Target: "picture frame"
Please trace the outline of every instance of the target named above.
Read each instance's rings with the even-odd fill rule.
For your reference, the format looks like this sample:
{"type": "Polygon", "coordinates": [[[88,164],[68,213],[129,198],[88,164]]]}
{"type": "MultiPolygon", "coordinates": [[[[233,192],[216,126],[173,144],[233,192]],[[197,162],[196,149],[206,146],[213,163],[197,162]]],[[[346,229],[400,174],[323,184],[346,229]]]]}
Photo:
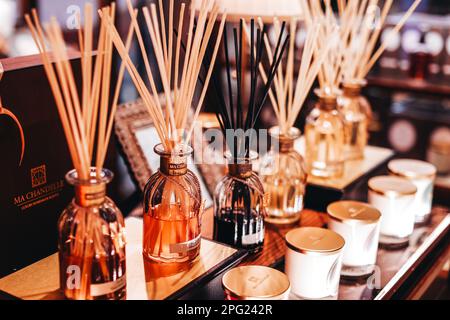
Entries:
{"type": "MultiPolygon", "coordinates": [[[[153,147],[160,142],[158,135],[146,108],[142,101],[139,99],[135,101],[119,105],[115,117],[115,134],[126,159],[127,165],[139,189],[143,191],[147,182],[150,177],[159,167],[159,157],[154,153],[153,147]]],[[[205,202],[205,208],[210,208],[213,204],[213,195],[216,184],[222,178],[225,173],[225,166],[220,164],[216,165],[206,164],[194,164],[192,157],[188,162],[188,167],[199,179],[202,192],[202,197],[205,202]]],[[[208,141],[201,141],[202,148],[207,149],[208,141]]],[[[165,102],[164,97],[159,97],[163,106],[165,102]]]]}

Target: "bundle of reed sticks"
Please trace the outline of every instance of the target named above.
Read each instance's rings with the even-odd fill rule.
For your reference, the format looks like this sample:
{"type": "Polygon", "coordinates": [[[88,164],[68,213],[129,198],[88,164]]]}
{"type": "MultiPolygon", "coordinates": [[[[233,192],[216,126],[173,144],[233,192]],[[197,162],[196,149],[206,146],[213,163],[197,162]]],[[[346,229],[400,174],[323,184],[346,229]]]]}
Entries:
{"type": "MultiPolygon", "coordinates": [[[[33,9],[31,18],[28,14],[25,18],[41,56],[49,83],[54,96],[74,167],[81,183],[90,183],[93,179],[101,180],[101,174],[112,130],[113,122],[125,69],[121,67],[116,81],[114,97],[110,101],[111,71],[113,48],[112,39],[107,31],[105,22],[101,23],[98,38],[97,55],[94,63],[93,57],[94,45],[93,6],[88,3],[84,8],[84,26],[79,28],[79,44],[81,55],[81,64],[82,84],[77,85],[61,29],[55,18],[42,27],[37,12],[33,9]],[[97,169],[92,172],[92,165],[97,169]]],[[[123,236],[123,222],[106,223],[100,213],[102,209],[95,207],[77,208],[71,220],[66,241],[60,249],[62,274],[66,274],[65,266],[76,265],[81,266],[80,288],[68,288],[62,283],[67,298],[75,299],[93,299],[90,292],[91,281],[101,278],[105,282],[115,281],[121,272],[117,272],[117,261],[124,263],[125,256],[123,236]],[[104,229],[111,233],[105,234],[104,229]]],[[[101,10],[103,15],[114,21],[116,6],[112,5],[101,10]]],[[[130,47],[133,34],[133,26],[130,26],[126,48],[130,47]]]]}
{"type": "Polygon", "coordinates": [[[343,65],[341,73],[343,82],[360,81],[364,79],[385,50],[388,43],[398,33],[421,2],[421,0],[415,0],[410,7],[395,26],[381,43],[376,51],[375,50],[383,25],[392,6],[394,0],[385,0],[381,10],[379,10],[379,0],[338,0],[340,21],[342,25],[350,29],[350,33],[341,39],[344,47],[343,65]]]}
{"type": "MultiPolygon", "coordinates": [[[[25,18],[43,61],[46,74],[52,90],[66,137],[73,164],[77,171],[79,178],[86,181],[90,179],[90,171],[93,163],[99,174],[105,160],[108,144],[112,131],[113,122],[125,70],[122,66],[117,79],[113,99],[110,101],[111,71],[113,48],[111,38],[106,31],[106,23],[101,23],[98,39],[97,50],[97,56],[94,64],[93,55],[94,50],[93,45],[94,32],[93,19],[93,7],[88,2],[84,9],[84,26],[79,28],[79,42],[81,57],[81,68],[82,80],[81,89],[77,86],[60,25],[54,17],[43,28],[36,11],[32,10],[32,18],[27,14],[25,18]]],[[[115,5],[101,9],[103,14],[113,20],[115,15],[115,5]]],[[[130,47],[133,31],[131,25],[128,35],[127,47],[130,47]]]]}
{"type": "Polygon", "coordinates": [[[342,61],[344,54],[344,48],[339,39],[348,37],[350,30],[349,25],[340,26],[332,8],[331,0],[318,1],[316,0],[301,0],[302,10],[305,22],[308,32],[313,32],[317,28],[317,36],[321,40],[316,42],[316,46],[314,52],[315,58],[319,59],[323,53],[325,48],[327,48],[325,56],[319,69],[318,77],[321,93],[328,95],[335,95],[339,89],[340,81],[340,71],[342,67],[342,61]]]}
{"type": "Polygon", "coordinates": [[[251,129],[253,129],[266,100],[277,73],[285,51],[289,42],[290,36],[288,35],[284,36],[285,27],[285,23],[282,24],[274,52],[267,51],[269,63],[269,71],[265,74],[262,64],[264,56],[264,44],[267,39],[267,31],[265,26],[256,27],[254,19],[250,20],[250,31],[248,31],[244,19],[240,19],[239,29],[233,28],[234,53],[236,62],[235,68],[236,80],[236,84],[234,84],[232,78],[233,70],[230,60],[230,54],[228,48],[228,34],[225,29],[223,41],[226,66],[226,75],[227,83],[226,87],[227,97],[224,94],[225,88],[221,88],[219,77],[219,72],[215,72],[213,83],[213,95],[219,105],[216,114],[228,146],[232,155],[236,159],[250,157],[251,135],[234,135],[234,141],[229,140],[227,134],[227,130],[240,130],[244,133],[251,129]],[[244,108],[244,104],[242,92],[246,85],[243,80],[245,78],[243,74],[243,60],[246,50],[246,43],[249,47],[250,59],[249,69],[250,77],[250,87],[247,108],[244,108]],[[259,84],[258,79],[259,70],[263,70],[261,74],[263,79],[263,89],[259,96],[257,90],[259,84]],[[244,38],[244,31],[248,37],[248,42],[244,38]],[[236,92],[233,92],[233,87],[236,87],[236,92]]]}
{"type": "MultiPolygon", "coordinates": [[[[191,5],[189,21],[187,28],[187,38],[184,59],[182,59],[180,50],[186,12],[186,6],[183,2],[179,9],[179,21],[174,29],[174,0],[169,1],[169,12],[168,25],[165,20],[163,0],[159,0],[159,5],[151,4],[150,8],[144,6],[143,13],[157,63],[157,71],[162,83],[165,100],[165,108],[159,100],[155,78],[155,70],[152,70],[148,57],[148,50],[145,46],[143,36],[138,24],[131,2],[128,0],[128,7],[131,17],[131,24],[134,26],[145,67],[149,87],[139,73],[129,56],[127,50],[118,33],[110,16],[100,12],[101,18],[106,24],[108,34],[112,39],[152,119],[161,141],[166,151],[171,151],[177,145],[184,145],[189,142],[194,128],[195,122],[201,109],[213,68],[213,63],[209,68],[200,96],[196,104],[194,115],[190,124],[188,124],[188,116],[194,101],[200,71],[205,53],[210,43],[210,39],[213,33],[216,21],[219,15],[219,9],[214,0],[202,0],[195,26],[194,22],[196,15],[195,7],[191,5]]],[[[217,38],[213,51],[212,62],[216,58],[226,19],[225,11],[221,16],[221,21],[217,31],[217,38]]]]}
{"type": "MultiPolygon", "coordinates": [[[[295,46],[295,37],[290,37],[289,47],[287,51],[286,66],[280,66],[274,78],[273,85],[275,89],[275,95],[270,88],[269,93],[270,100],[276,115],[281,134],[288,134],[289,129],[293,126],[322,65],[328,54],[330,41],[321,39],[326,45],[320,47],[319,38],[319,25],[314,25],[307,33],[305,42],[301,56],[301,62],[298,68],[296,82],[294,82],[294,59],[297,54],[295,46]]],[[[290,18],[289,33],[292,35],[296,35],[298,22],[297,18],[290,18]]],[[[267,34],[264,38],[264,43],[269,59],[271,59],[272,49],[267,34]]],[[[273,26],[278,37],[283,29],[278,18],[274,18],[273,26]]],[[[259,68],[263,80],[267,82],[267,75],[262,63],[259,68]]],[[[258,18],[258,22],[261,28],[263,23],[261,18],[258,18]]],[[[245,27],[248,40],[250,41],[250,35],[245,27]]]]}

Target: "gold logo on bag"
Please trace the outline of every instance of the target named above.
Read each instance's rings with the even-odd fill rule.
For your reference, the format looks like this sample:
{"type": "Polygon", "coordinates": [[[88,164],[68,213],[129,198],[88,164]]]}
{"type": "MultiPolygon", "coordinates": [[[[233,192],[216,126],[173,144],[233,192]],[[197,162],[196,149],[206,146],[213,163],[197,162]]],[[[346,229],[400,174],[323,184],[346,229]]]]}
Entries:
{"type": "Polygon", "coordinates": [[[31,174],[32,188],[34,188],[43,185],[47,183],[46,170],[46,166],[44,165],[42,165],[31,169],[31,174]]]}

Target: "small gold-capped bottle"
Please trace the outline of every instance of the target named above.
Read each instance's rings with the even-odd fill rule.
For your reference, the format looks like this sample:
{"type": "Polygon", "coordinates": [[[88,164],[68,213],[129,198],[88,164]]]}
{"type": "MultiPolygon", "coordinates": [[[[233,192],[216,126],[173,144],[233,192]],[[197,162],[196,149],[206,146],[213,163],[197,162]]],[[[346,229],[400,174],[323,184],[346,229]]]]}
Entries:
{"type": "Polygon", "coordinates": [[[308,173],[314,176],[324,178],[338,178],[342,176],[344,172],[344,121],[337,109],[337,93],[325,93],[317,89],[314,93],[319,97],[319,101],[306,119],[305,132],[306,149],[305,154],[306,165],[308,173]]]}
{"type": "Polygon", "coordinates": [[[356,160],[364,158],[364,152],[368,139],[368,125],[371,118],[371,108],[367,99],[361,95],[361,90],[364,86],[366,82],[364,81],[353,81],[343,83],[342,88],[343,88],[342,93],[338,100],[338,109],[344,120],[345,139],[344,148],[344,154],[345,160],[356,160]]]}
{"type": "Polygon", "coordinates": [[[269,132],[272,139],[272,143],[271,150],[261,158],[259,173],[264,185],[265,192],[270,195],[267,210],[266,222],[277,224],[288,224],[296,222],[300,219],[300,214],[303,208],[307,176],[306,170],[303,158],[294,148],[295,140],[300,137],[300,130],[296,128],[290,128],[287,133],[281,133],[279,127],[272,127],[269,132]]]}

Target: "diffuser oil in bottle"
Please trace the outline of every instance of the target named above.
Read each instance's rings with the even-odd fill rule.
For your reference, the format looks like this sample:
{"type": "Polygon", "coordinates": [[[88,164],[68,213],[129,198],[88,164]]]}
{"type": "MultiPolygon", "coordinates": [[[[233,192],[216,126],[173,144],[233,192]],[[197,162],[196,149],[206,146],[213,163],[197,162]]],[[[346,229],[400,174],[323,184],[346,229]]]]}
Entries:
{"type": "Polygon", "coordinates": [[[112,200],[105,196],[106,186],[112,179],[113,175],[110,171],[103,169],[98,178],[96,168],[91,170],[90,180],[86,181],[79,179],[76,170],[70,171],[66,176],[67,182],[75,187],[76,195],[73,201],[63,212],[58,222],[59,240],[60,284],[66,298],[76,300],[117,300],[126,298],[126,279],[125,230],[123,216],[112,200]]]}
{"type": "Polygon", "coordinates": [[[269,194],[269,200],[266,208],[267,214],[265,221],[270,223],[279,224],[290,224],[300,220],[300,214],[303,208],[307,176],[303,158],[294,148],[294,143],[296,139],[300,137],[300,131],[296,128],[290,128],[287,134],[281,134],[279,127],[274,127],[269,130],[272,140],[272,146],[270,151],[261,159],[259,173],[263,183],[265,191],[269,194]]]}
{"type": "Polygon", "coordinates": [[[352,82],[347,82],[343,84],[343,93],[338,100],[338,109],[344,120],[345,139],[344,154],[345,160],[356,160],[364,158],[364,152],[368,139],[368,125],[371,118],[371,108],[369,103],[366,98],[361,95],[361,88],[365,85],[365,81],[352,82]]]}
{"type": "Polygon", "coordinates": [[[320,91],[316,91],[319,101],[316,106],[311,112],[306,119],[305,132],[306,148],[305,155],[306,165],[308,173],[314,176],[322,178],[338,178],[342,176],[344,172],[344,144],[345,140],[344,133],[344,123],[342,118],[337,109],[337,95],[333,95],[325,94],[320,91]]]}
{"type": "Polygon", "coordinates": [[[252,157],[244,159],[233,159],[228,156],[228,173],[219,183],[216,188],[214,198],[214,240],[247,250],[253,253],[261,250],[264,242],[265,195],[263,186],[258,176],[252,170],[252,163],[257,157],[255,153],[252,157]]]}
{"type": "Polygon", "coordinates": [[[163,146],[160,144],[155,147],[155,151],[160,157],[160,170],[151,176],[144,190],[144,226],[143,251],[144,257],[156,262],[173,263],[179,263],[192,261],[197,257],[200,251],[201,229],[201,214],[203,210],[200,187],[198,179],[187,167],[187,157],[193,152],[191,147],[184,145],[176,146],[174,150],[170,152],[165,151],[163,146]]]}

